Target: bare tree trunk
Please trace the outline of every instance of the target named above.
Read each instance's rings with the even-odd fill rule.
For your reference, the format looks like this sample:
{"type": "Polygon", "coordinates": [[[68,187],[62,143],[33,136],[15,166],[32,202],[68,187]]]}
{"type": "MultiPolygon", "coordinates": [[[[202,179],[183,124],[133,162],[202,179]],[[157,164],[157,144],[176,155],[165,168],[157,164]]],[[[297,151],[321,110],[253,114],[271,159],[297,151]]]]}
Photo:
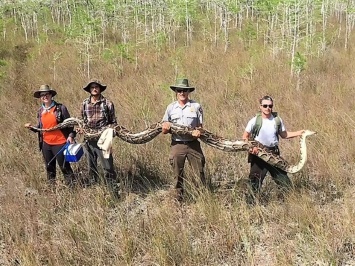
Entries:
{"type": "Polygon", "coordinates": [[[27,25],[26,20],[27,20],[24,14],[21,14],[20,20],[21,18],[21,24],[24,31],[25,37],[26,42],[28,42],[28,38],[27,25]]]}
{"type": "Polygon", "coordinates": [[[191,30],[191,22],[188,11],[188,0],[186,0],[185,5],[185,15],[186,31],[186,46],[190,46],[191,30]]]}

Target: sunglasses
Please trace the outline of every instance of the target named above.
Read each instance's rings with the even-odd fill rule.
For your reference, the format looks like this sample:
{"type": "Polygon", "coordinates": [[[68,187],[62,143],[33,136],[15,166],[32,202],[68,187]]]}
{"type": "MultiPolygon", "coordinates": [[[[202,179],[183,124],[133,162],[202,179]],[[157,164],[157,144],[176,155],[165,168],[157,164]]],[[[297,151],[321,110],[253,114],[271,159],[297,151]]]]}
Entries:
{"type": "Polygon", "coordinates": [[[271,110],[273,107],[272,103],[271,105],[264,104],[260,106],[264,107],[262,108],[267,108],[268,106],[271,110]]]}
{"type": "Polygon", "coordinates": [[[49,93],[43,93],[39,95],[41,96],[39,97],[45,97],[51,94],[49,93]]]}
{"type": "Polygon", "coordinates": [[[182,93],[183,92],[184,93],[189,91],[186,89],[176,89],[177,94],[178,93],[182,93]]]}

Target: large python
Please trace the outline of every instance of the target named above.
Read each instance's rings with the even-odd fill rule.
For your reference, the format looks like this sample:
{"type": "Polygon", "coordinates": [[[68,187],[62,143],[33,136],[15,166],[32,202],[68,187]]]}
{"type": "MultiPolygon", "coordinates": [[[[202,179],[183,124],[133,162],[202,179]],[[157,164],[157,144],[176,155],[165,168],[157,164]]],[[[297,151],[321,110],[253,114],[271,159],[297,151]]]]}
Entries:
{"type": "MultiPolygon", "coordinates": [[[[315,134],[316,132],[308,130],[305,131],[300,138],[300,146],[301,158],[297,165],[291,165],[284,159],[280,156],[274,154],[260,143],[256,141],[233,140],[233,141],[220,137],[205,129],[199,129],[201,133],[200,140],[210,146],[226,152],[231,152],[248,151],[254,147],[258,147],[258,157],[270,164],[289,173],[295,173],[301,170],[307,161],[306,137],[315,134]]],[[[41,131],[50,131],[78,125],[79,131],[83,133],[85,139],[98,139],[104,130],[108,128],[113,128],[116,136],[125,141],[132,144],[143,144],[152,140],[162,132],[162,122],[160,122],[153,124],[142,131],[137,133],[133,133],[121,125],[112,126],[108,126],[98,130],[88,129],[85,125],[82,119],[76,118],[68,118],[61,123],[54,127],[46,129],[42,129],[33,127],[34,130],[41,131]]],[[[191,134],[194,129],[186,126],[175,124],[171,124],[171,133],[180,135],[187,134],[191,134]]]]}

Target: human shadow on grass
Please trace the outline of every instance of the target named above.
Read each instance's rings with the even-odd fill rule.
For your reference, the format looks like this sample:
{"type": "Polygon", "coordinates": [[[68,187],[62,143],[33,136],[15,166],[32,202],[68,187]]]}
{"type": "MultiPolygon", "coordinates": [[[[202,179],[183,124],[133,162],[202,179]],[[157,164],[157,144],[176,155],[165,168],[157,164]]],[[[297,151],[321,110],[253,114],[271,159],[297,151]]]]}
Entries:
{"type": "Polygon", "coordinates": [[[141,162],[137,161],[129,167],[119,167],[117,170],[117,175],[120,182],[122,191],[128,193],[146,194],[160,189],[169,185],[166,179],[162,178],[158,171],[154,166],[150,165],[146,165],[141,162]]]}
{"type": "Polygon", "coordinates": [[[229,180],[221,182],[215,182],[213,186],[213,190],[217,195],[221,195],[228,198],[230,202],[243,202],[249,205],[254,205],[258,204],[266,206],[273,202],[281,202],[286,198],[287,194],[282,188],[277,186],[271,179],[267,178],[264,182],[260,191],[256,193],[256,192],[251,189],[251,186],[248,178],[241,178],[234,180],[229,180]]]}
{"type": "MultiPolygon", "coordinates": [[[[168,186],[167,180],[162,177],[158,170],[152,165],[147,165],[139,161],[135,161],[128,166],[116,165],[116,169],[117,179],[115,183],[117,183],[119,187],[120,193],[135,193],[144,195],[153,191],[158,190],[164,187],[168,186]]],[[[99,166],[99,180],[95,181],[89,176],[89,172],[85,163],[86,162],[80,162],[77,164],[75,164],[74,172],[77,186],[77,188],[87,188],[92,187],[98,185],[105,185],[106,183],[102,169],[99,166]]]]}

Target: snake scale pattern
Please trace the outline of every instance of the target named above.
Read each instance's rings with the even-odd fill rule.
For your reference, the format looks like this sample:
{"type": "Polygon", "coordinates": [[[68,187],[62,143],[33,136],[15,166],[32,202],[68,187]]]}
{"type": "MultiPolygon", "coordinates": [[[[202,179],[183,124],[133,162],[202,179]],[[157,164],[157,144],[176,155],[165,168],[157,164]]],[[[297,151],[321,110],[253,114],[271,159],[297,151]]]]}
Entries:
{"type": "MultiPolygon", "coordinates": [[[[258,147],[258,152],[257,156],[268,163],[288,173],[295,173],[301,170],[304,166],[307,160],[306,137],[315,134],[316,132],[308,130],[305,131],[300,138],[300,154],[301,152],[300,161],[295,165],[291,165],[284,159],[280,156],[274,154],[257,141],[229,140],[216,135],[205,129],[199,129],[201,133],[200,140],[211,147],[227,152],[249,151],[252,147],[258,147]]],[[[110,127],[114,129],[116,136],[126,142],[133,144],[143,144],[152,140],[162,132],[162,121],[151,125],[141,132],[135,133],[132,132],[120,125],[106,127],[99,130],[95,130],[85,127],[83,120],[78,118],[68,118],[56,126],[48,129],[41,129],[33,127],[34,130],[41,131],[51,131],[73,126],[77,126],[84,135],[84,139],[98,139],[104,130],[110,127]]],[[[191,134],[193,128],[176,124],[171,124],[171,133],[180,135],[187,134],[191,134]]]]}

